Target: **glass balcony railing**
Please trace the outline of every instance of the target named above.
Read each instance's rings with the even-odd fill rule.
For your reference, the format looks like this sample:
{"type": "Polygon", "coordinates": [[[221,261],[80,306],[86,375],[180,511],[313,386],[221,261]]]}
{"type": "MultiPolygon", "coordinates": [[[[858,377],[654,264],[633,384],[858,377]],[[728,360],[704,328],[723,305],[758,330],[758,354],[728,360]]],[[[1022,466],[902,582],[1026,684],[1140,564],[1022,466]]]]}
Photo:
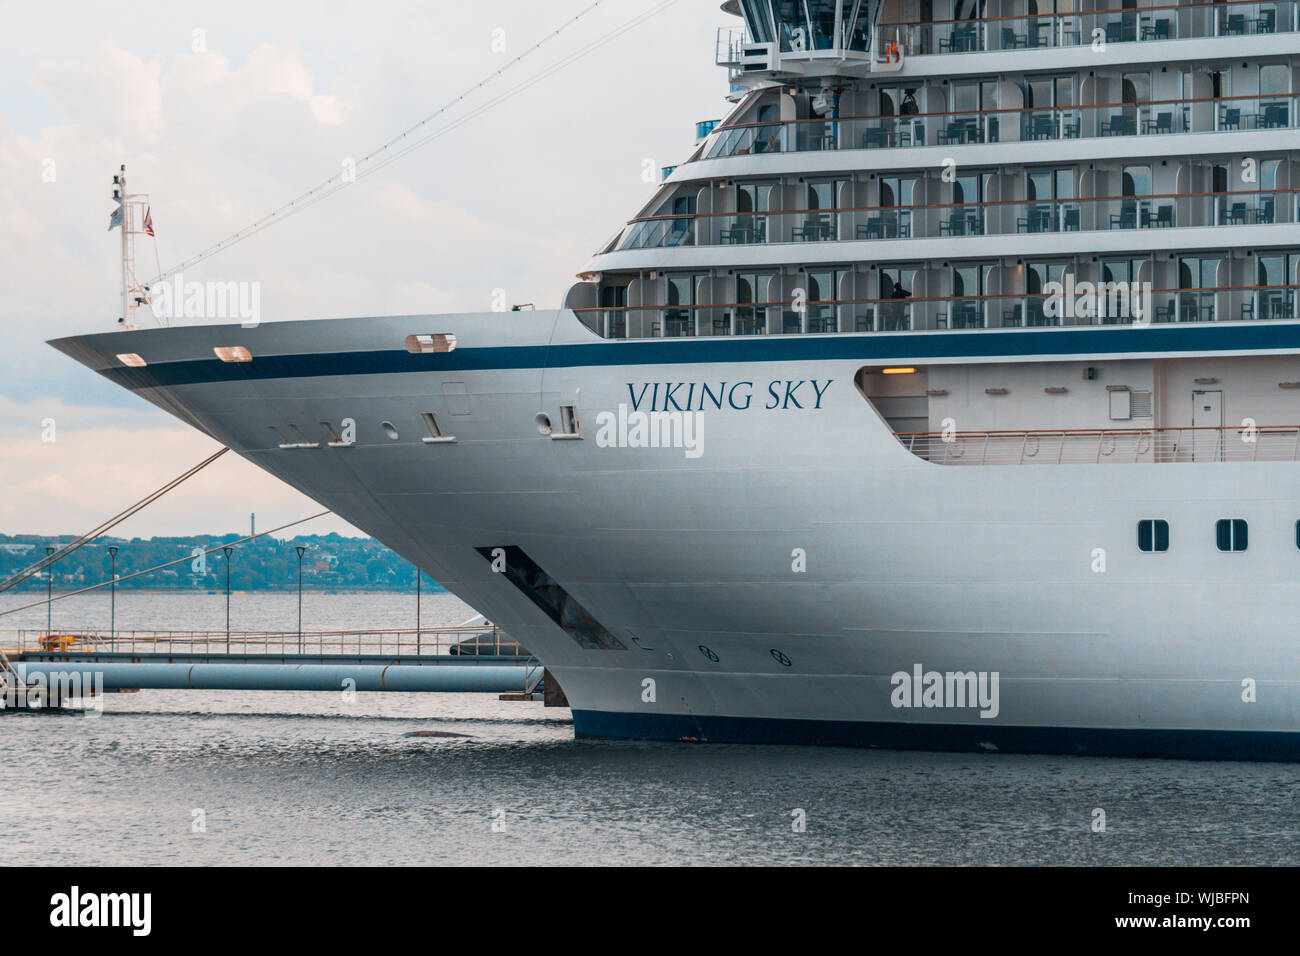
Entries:
{"type": "Polygon", "coordinates": [[[694,240],[693,218],[688,216],[672,216],[639,220],[623,239],[620,248],[629,249],[674,247],[693,244],[694,240]]]}
{"type": "Polygon", "coordinates": [[[1295,93],[1195,99],[1154,100],[1046,108],[1027,108],[882,116],[863,116],[732,125],[721,129],[703,158],[707,159],[773,153],[938,146],[1019,141],[1034,141],[1293,128],[1299,123],[1295,93]]]}
{"type": "Polygon", "coordinates": [[[881,22],[880,36],[899,42],[909,56],[1057,48],[1197,38],[1239,36],[1291,32],[1297,29],[1297,4],[1291,0],[1255,2],[1227,1],[1174,4],[1156,4],[1140,7],[1112,7],[1094,10],[925,22],[881,22]]]}
{"type": "Polygon", "coordinates": [[[724,303],[686,307],[588,308],[575,310],[583,322],[603,337],[619,339],[933,331],[1040,328],[1295,319],[1300,301],[1300,285],[1248,286],[1212,289],[1155,289],[1139,308],[1114,291],[1095,299],[1092,309],[1066,305],[1061,295],[1032,294],[926,297],[905,296],[874,299],[724,303]]]}
{"type": "Polygon", "coordinates": [[[676,245],[710,246],[983,236],[1150,229],[1263,225],[1300,222],[1299,187],[1295,189],[1109,196],[1047,200],[1012,200],[981,203],[947,203],[905,206],[847,208],[838,210],[775,210],[759,214],[721,214],[657,217],[631,222],[617,248],[624,250],[676,245]]]}

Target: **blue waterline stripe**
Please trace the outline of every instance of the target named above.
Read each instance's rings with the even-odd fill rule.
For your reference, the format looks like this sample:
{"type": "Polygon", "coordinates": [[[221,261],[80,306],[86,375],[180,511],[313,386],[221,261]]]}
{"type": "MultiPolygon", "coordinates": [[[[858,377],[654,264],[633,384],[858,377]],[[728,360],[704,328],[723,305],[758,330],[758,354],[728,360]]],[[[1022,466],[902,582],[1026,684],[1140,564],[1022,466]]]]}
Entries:
{"type": "Polygon", "coordinates": [[[731,337],[665,341],[634,340],[593,344],[465,348],[446,353],[415,355],[402,349],[311,354],[256,356],[251,363],[224,363],[216,358],[151,364],[142,368],[114,367],[100,370],[105,377],[129,389],[234,381],[431,372],[617,366],[835,360],[885,361],[936,358],[987,358],[1061,354],[1085,357],[1108,353],[1133,353],[1300,350],[1300,323],[1264,326],[1205,326],[1003,332],[986,332],[760,338],[731,337]]]}
{"type": "Polygon", "coordinates": [[[778,744],[871,747],[890,749],[1055,754],[1223,760],[1300,761],[1300,732],[1124,729],[885,722],[868,722],[607,712],[573,709],[575,736],[617,739],[684,740],[717,743],[778,744]]]}

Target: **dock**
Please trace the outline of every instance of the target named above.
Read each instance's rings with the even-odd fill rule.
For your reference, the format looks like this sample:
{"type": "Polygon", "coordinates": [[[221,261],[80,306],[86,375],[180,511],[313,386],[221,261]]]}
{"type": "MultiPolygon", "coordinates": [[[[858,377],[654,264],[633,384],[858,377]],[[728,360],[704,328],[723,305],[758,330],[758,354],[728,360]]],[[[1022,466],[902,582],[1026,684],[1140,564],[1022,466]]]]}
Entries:
{"type": "Polygon", "coordinates": [[[539,700],[544,676],[542,666],[525,649],[493,627],[294,632],[208,632],[198,631],[47,634],[30,630],[0,632],[0,706],[14,706],[14,697],[30,695],[55,702],[89,693],[144,689],[354,692],[497,693],[510,700],[539,700]]]}

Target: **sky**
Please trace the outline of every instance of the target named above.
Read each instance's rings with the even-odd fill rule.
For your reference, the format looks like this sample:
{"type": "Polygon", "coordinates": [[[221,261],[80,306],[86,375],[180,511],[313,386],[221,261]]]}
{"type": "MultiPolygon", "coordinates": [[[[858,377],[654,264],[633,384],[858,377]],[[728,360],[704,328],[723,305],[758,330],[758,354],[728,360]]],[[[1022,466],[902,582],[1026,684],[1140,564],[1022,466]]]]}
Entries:
{"type": "MultiPolygon", "coordinates": [[[[229,0],[40,4],[0,0],[9,45],[0,63],[0,323],[0,534],[68,534],[88,530],[210,454],[216,444],[43,344],[52,337],[112,329],[120,312],[120,237],[108,227],[113,173],[125,162],[131,192],[148,192],[157,238],[136,248],[142,274],[168,268],[249,225],[453,101],[588,8],[593,0],[424,0],[277,0],[275,4],[229,0]]],[[[554,309],[584,263],[652,194],[642,172],[682,161],[693,146],[694,123],[726,114],[726,74],[713,64],[716,30],[738,24],[713,0],[676,0],[652,18],[394,163],[184,273],[185,280],[258,283],[262,320],[489,310],[497,288],[510,300],[554,309]]],[[[247,528],[252,511],[263,529],[320,511],[313,502],[233,455],[227,456],[113,532],[125,536],[222,533],[247,528]]],[[[665,1],[603,0],[598,6],[424,129],[451,122],[665,1]]],[[[305,533],[357,532],[332,516],[301,527],[305,533]]]]}

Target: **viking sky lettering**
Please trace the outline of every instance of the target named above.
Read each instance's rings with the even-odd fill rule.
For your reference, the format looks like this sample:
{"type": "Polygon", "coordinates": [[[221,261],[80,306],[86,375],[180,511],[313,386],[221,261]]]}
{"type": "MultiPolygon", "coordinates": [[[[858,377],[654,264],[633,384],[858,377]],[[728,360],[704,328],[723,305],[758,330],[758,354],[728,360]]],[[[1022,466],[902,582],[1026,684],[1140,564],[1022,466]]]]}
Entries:
{"type": "MultiPolygon", "coordinates": [[[[721,410],[725,408],[741,411],[750,409],[755,397],[755,383],[750,381],[733,382],[654,382],[628,383],[629,397],[632,410],[653,412],[721,410]]],[[[833,380],[773,380],[767,384],[761,407],[766,410],[787,409],[821,410],[823,399],[833,380]]]]}

